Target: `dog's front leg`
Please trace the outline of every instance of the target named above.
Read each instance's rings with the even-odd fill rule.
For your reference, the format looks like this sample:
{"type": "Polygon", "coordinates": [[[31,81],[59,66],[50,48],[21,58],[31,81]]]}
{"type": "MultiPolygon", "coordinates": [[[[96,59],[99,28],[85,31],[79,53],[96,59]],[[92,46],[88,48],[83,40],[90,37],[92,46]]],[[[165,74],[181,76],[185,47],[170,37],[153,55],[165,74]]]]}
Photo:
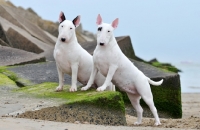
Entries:
{"type": "Polygon", "coordinates": [[[70,92],[74,92],[77,91],[77,81],[78,67],[78,63],[74,63],[71,65],[72,75],[72,80],[71,85],[70,92]]]}
{"type": "Polygon", "coordinates": [[[57,66],[58,75],[59,81],[59,85],[56,89],[57,92],[60,91],[64,90],[63,89],[64,75],[61,69],[57,66]]]}
{"type": "Polygon", "coordinates": [[[89,80],[86,86],[81,88],[81,90],[87,90],[91,87],[94,82],[94,80],[98,71],[94,63],[93,62],[92,70],[89,80]]]}
{"type": "Polygon", "coordinates": [[[109,86],[113,77],[113,76],[115,73],[118,67],[119,66],[113,65],[112,64],[109,68],[106,79],[104,83],[101,87],[97,88],[97,91],[104,91],[107,87],[108,86],[109,86]]]}

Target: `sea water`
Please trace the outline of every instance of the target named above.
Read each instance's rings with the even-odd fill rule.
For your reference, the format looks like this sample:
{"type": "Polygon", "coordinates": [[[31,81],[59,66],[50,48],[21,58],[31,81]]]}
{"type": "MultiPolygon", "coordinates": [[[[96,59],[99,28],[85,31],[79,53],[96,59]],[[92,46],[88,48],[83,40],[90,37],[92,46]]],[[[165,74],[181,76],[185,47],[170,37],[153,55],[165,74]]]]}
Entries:
{"type": "Polygon", "coordinates": [[[184,93],[200,93],[200,63],[186,62],[182,62],[174,64],[178,69],[182,70],[182,72],[179,72],[181,83],[181,92],[184,93]]]}

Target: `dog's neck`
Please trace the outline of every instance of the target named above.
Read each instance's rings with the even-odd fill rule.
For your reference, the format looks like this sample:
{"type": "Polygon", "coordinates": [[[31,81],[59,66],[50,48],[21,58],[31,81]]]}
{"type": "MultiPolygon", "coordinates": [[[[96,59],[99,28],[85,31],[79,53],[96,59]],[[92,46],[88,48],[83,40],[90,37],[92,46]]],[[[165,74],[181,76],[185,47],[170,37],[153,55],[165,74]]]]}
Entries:
{"type": "Polygon", "coordinates": [[[113,36],[112,36],[108,45],[109,49],[111,49],[118,44],[117,43],[117,42],[115,37],[113,36]]]}

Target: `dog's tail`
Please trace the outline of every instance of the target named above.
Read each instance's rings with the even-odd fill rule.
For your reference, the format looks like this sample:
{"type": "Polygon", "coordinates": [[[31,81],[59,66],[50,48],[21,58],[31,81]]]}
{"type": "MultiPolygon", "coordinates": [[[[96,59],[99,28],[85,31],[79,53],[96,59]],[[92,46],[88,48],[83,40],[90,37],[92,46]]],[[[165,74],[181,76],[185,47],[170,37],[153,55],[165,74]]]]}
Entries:
{"type": "Polygon", "coordinates": [[[162,84],[163,83],[163,79],[161,79],[161,80],[156,82],[147,77],[148,81],[151,85],[158,86],[162,84]]]}

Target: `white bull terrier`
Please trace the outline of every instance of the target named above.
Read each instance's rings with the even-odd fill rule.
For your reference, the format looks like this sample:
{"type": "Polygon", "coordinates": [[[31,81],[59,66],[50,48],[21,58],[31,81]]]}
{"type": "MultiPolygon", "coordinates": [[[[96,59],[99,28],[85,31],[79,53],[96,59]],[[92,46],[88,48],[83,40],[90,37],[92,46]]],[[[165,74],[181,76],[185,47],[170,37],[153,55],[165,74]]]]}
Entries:
{"type": "Polygon", "coordinates": [[[154,105],[153,98],[150,87],[149,83],[153,85],[157,86],[162,84],[163,80],[156,82],[145,76],[139,69],[135,67],[131,61],[125,56],[119,47],[113,34],[114,29],[116,29],[118,25],[118,18],[113,21],[112,24],[103,23],[100,15],[98,15],[97,20],[98,29],[97,36],[97,45],[93,55],[93,62],[94,60],[93,69],[90,78],[86,86],[80,89],[85,90],[86,90],[91,87],[92,84],[95,76],[99,70],[105,77],[106,75],[106,79],[103,85],[96,90],[100,91],[104,91],[111,81],[122,90],[126,92],[131,102],[137,113],[137,122],[135,122],[135,126],[142,123],[142,116],[143,110],[141,106],[140,107],[140,102],[141,96],[143,99],[150,108],[155,118],[155,125],[159,125],[161,124],[157,113],[157,110],[154,105]]]}
{"type": "MultiPolygon", "coordinates": [[[[64,73],[66,73],[72,76],[72,79],[70,91],[71,92],[77,91],[77,80],[84,85],[86,85],[89,79],[92,69],[93,60],[91,55],[85,50],[83,49],[77,41],[76,33],[75,32],[75,28],[79,25],[80,21],[80,16],[78,16],[72,21],[66,20],[63,12],[61,12],[59,18],[60,25],[59,26],[59,33],[57,41],[55,46],[54,53],[54,57],[56,62],[59,80],[59,85],[56,89],[56,91],[62,91],[63,89],[64,73]]],[[[98,73],[95,78],[94,83],[95,87],[97,86],[101,86],[104,82],[105,81],[105,77],[100,73],[98,73]]],[[[106,90],[111,90],[115,91],[115,86],[111,83],[109,83],[107,87],[109,88],[106,90]]]]}

